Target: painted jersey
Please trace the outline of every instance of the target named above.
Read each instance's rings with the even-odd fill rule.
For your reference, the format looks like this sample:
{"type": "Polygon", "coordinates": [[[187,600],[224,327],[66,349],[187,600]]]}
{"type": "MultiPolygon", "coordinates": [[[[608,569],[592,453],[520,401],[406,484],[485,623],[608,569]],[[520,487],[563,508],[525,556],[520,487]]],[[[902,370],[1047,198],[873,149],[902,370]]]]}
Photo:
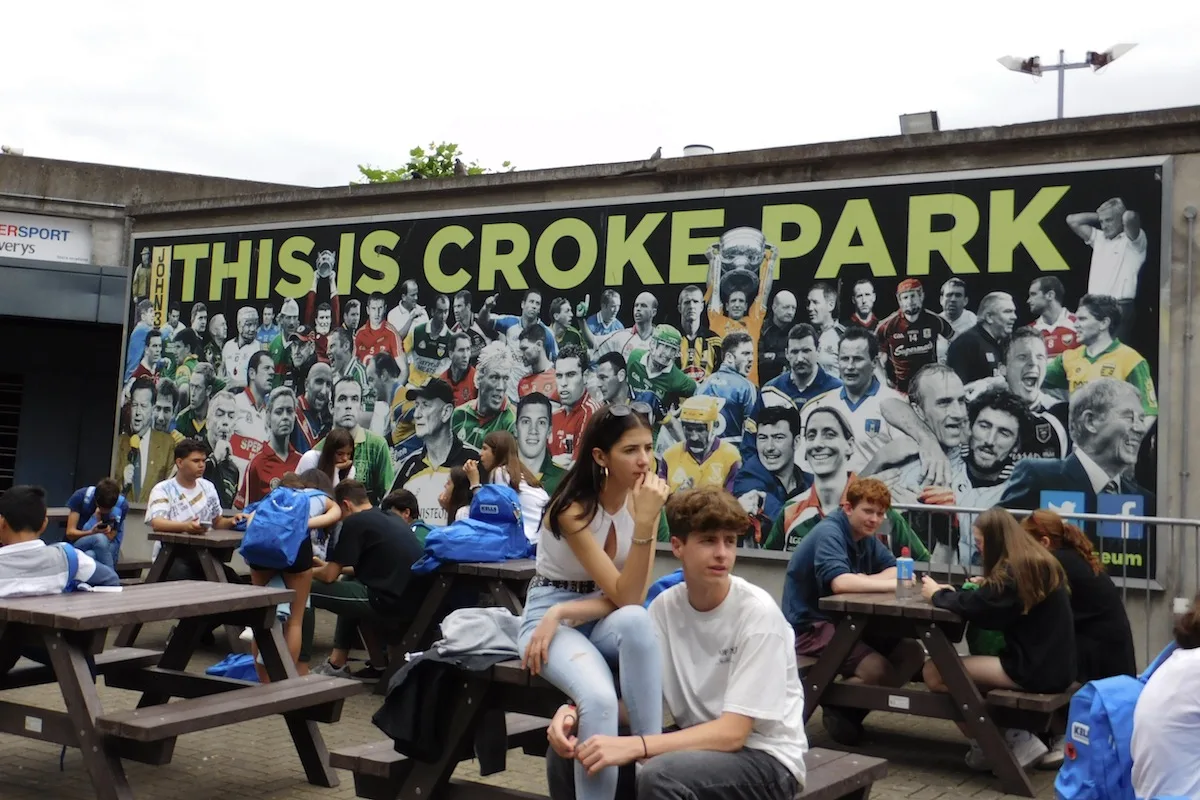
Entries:
{"type": "Polygon", "coordinates": [[[404,343],[404,349],[411,357],[411,365],[409,383],[418,387],[423,386],[433,377],[439,375],[447,370],[450,364],[449,355],[451,331],[445,325],[437,335],[430,332],[429,323],[423,323],[411,329],[404,343]]]}
{"type": "Polygon", "coordinates": [[[729,489],[742,461],[737,447],[717,438],[699,463],[682,442],[676,443],[666,450],[659,462],[657,474],[669,483],[671,492],[704,486],[719,486],[729,489]]]}
{"type": "Polygon", "coordinates": [[[1045,343],[1049,357],[1053,358],[1079,345],[1077,338],[1077,323],[1075,315],[1063,308],[1062,312],[1056,321],[1051,324],[1046,323],[1040,316],[1030,326],[1040,332],[1045,343]]]}
{"type": "Polygon", "coordinates": [[[369,323],[362,326],[354,336],[355,354],[357,360],[364,363],[377,353],[386,352],[398,360],[403,356],[400,339],[395,329],[386,321],[377,329],[372,329],[369,323]]]}
{"type": "Polygon", "coordinates": [[[1093,357],[1087,354],[1086,346],[1082,345],[1059,355],[1049,363],[1043,385],[1053,389],[1067,389],[1069,393],[1073,393],[1088,382],[1101,378],[1113,378],[1131,383],[1138,389],[1146,415],[1158,416],[1157,398],[1148,363],[1136,350],[1114,339],[1108,348],[1093,357]]]}
{"type": "Polygon", "coordinates": [[[920,368],[938,362],[937,341],[939,336],[948,341],[953,335],[953,327],[943,318],[923,308],[916,320],[911,322],[898,310],[882,321],[876,331],[881,351],[886,354],[888,374],[897,391],[907,394],[909,382],[920,368]]]}
{"type": "Polygon", "coordinates": [[[699,384],[716,371],[721,364],[721,339],[710,331],[701,329],[694,337],[683,336],[683,344],[679,361],[679,365],[685,374],[699,384]]]}
{"type": "Polygon", "coordinates": [[[438,499],[453,467],[462,467],[469,460],[479,458],[478,451],[465,445],[455,437],[445,463],[435,466],[430,462],[427,449],[423,446],[407,458],[399,467],[393,488],[406,488],[416,496],[422,520],[432,526],[443,526],[447,523],[446,514],[438,499]]]}
{"type": "Polygon", "coordinates": [[[548,451],[551,456],[573,455],[575,448],[581,437],[584,429],[598,407],[591,398],[586,396],[569,409],[562,405],[551,415],[551,426],[548,451]]]}

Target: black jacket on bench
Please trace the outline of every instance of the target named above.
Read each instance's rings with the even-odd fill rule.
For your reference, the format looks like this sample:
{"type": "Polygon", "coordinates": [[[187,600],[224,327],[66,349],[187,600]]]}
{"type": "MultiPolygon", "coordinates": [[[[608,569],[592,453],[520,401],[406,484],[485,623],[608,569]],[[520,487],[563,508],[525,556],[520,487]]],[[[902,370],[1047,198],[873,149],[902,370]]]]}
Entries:
{"type": "Polygon", "coordinates": [[[965,620],[986,629],[1002,631],[1005,638],[1005,648],[999,656],[1002,667],[1009,678],[1025,691],[1040,693],[1061,693],[1075,681],[1077,674],[1074,624],[1068,590],[1065,583],[1025,614],[1015,584],[1010,581],[1000,588],[984,584],[976,591],[942,590],[933,595],[932,601],[935,606],[954,612],[965,620]]]}
{"type": "Polygon", "coordinates": [[[407,757],[426,762],[434,762],[440,758],[446,746],[455,700],[462,691],[462,679],[456,673],[461,669],[472,671],[487,671],[497,663],[512,659],[511,655],[489,656],[462,656],[444,657],[432,649],[415,657],[395,674],[389,684],[385,702],[372,718],[372,723],[393,740],[395,750],[407,757]]]}

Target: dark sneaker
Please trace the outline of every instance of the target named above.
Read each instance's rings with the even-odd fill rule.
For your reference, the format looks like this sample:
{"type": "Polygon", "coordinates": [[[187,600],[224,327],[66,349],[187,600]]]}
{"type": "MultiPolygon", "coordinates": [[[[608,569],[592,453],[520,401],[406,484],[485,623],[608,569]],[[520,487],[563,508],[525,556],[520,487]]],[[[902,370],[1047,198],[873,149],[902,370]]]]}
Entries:
{"type": "Polygon", "coordinates": [[[351,672],[350,677],[365,683],[376,683],[383,677],[383,670],[377,669],[368,662],[365,666],[358,670],[351,672]]]}
{"type": "Polygon", "coordinates": [[[858,715],[849,710],[838,707],[822,706],[822,718],[824,729],[836,743],[846,746],[853,746],[858,744],[862,738],[864,730],[858,715]]]}

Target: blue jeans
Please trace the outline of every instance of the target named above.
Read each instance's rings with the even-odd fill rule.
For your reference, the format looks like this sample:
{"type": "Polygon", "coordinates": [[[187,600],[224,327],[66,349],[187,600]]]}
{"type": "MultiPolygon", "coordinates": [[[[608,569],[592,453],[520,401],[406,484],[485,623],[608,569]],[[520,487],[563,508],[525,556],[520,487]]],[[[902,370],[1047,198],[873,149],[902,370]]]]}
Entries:
{"type": "Polygon", "coordinates": [[[97,562],[113,570],[119,557],[119,549],[115,542],[110,541],[106,534],[98,533],[84,536],[76,540],[73,544],[76,549],[90,556],[97,562]]]}
{"type": "MultiPolygon", "coordinates": [[[[541,676],[574,700],[578,710],[578,739],[581,744],[594,735],[617,736],[619,721],[618,696],[613,673],[615,668],[620,684],[620,694],[629,713],[630,729],[633,735],[659,734],[662,730],[662,657],[655,630],[645,609],[638,604],[619,608],[604,619],[576,627],[561,625],[551,642],[541,676]]],[[[549,608],[559,603],[580,599],[585,595],[551,587],[538,586],[528,591],[518,642],[518,651],[524,654],[535,629],[549,608]]],[[[574,762],[576,797],[580,800],[612,800],[616,791],[619,771],[615,767],[605,769],[595,776],[588,776],[582,764],[574,762]]]]}

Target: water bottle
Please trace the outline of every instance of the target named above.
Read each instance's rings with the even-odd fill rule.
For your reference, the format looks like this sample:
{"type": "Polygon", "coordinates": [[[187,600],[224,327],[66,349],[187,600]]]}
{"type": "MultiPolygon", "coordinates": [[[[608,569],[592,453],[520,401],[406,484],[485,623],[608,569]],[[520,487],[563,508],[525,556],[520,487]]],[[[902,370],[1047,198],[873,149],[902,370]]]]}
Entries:
{"type": "Polygon", "coordinates": [[[914,562],[910,555],[909,547],[902,547],[901,555],[896,561],[897,577],[896,598],[900,600],[906,600],[911,598],[913,594],[914,578],[914,562]]]}

